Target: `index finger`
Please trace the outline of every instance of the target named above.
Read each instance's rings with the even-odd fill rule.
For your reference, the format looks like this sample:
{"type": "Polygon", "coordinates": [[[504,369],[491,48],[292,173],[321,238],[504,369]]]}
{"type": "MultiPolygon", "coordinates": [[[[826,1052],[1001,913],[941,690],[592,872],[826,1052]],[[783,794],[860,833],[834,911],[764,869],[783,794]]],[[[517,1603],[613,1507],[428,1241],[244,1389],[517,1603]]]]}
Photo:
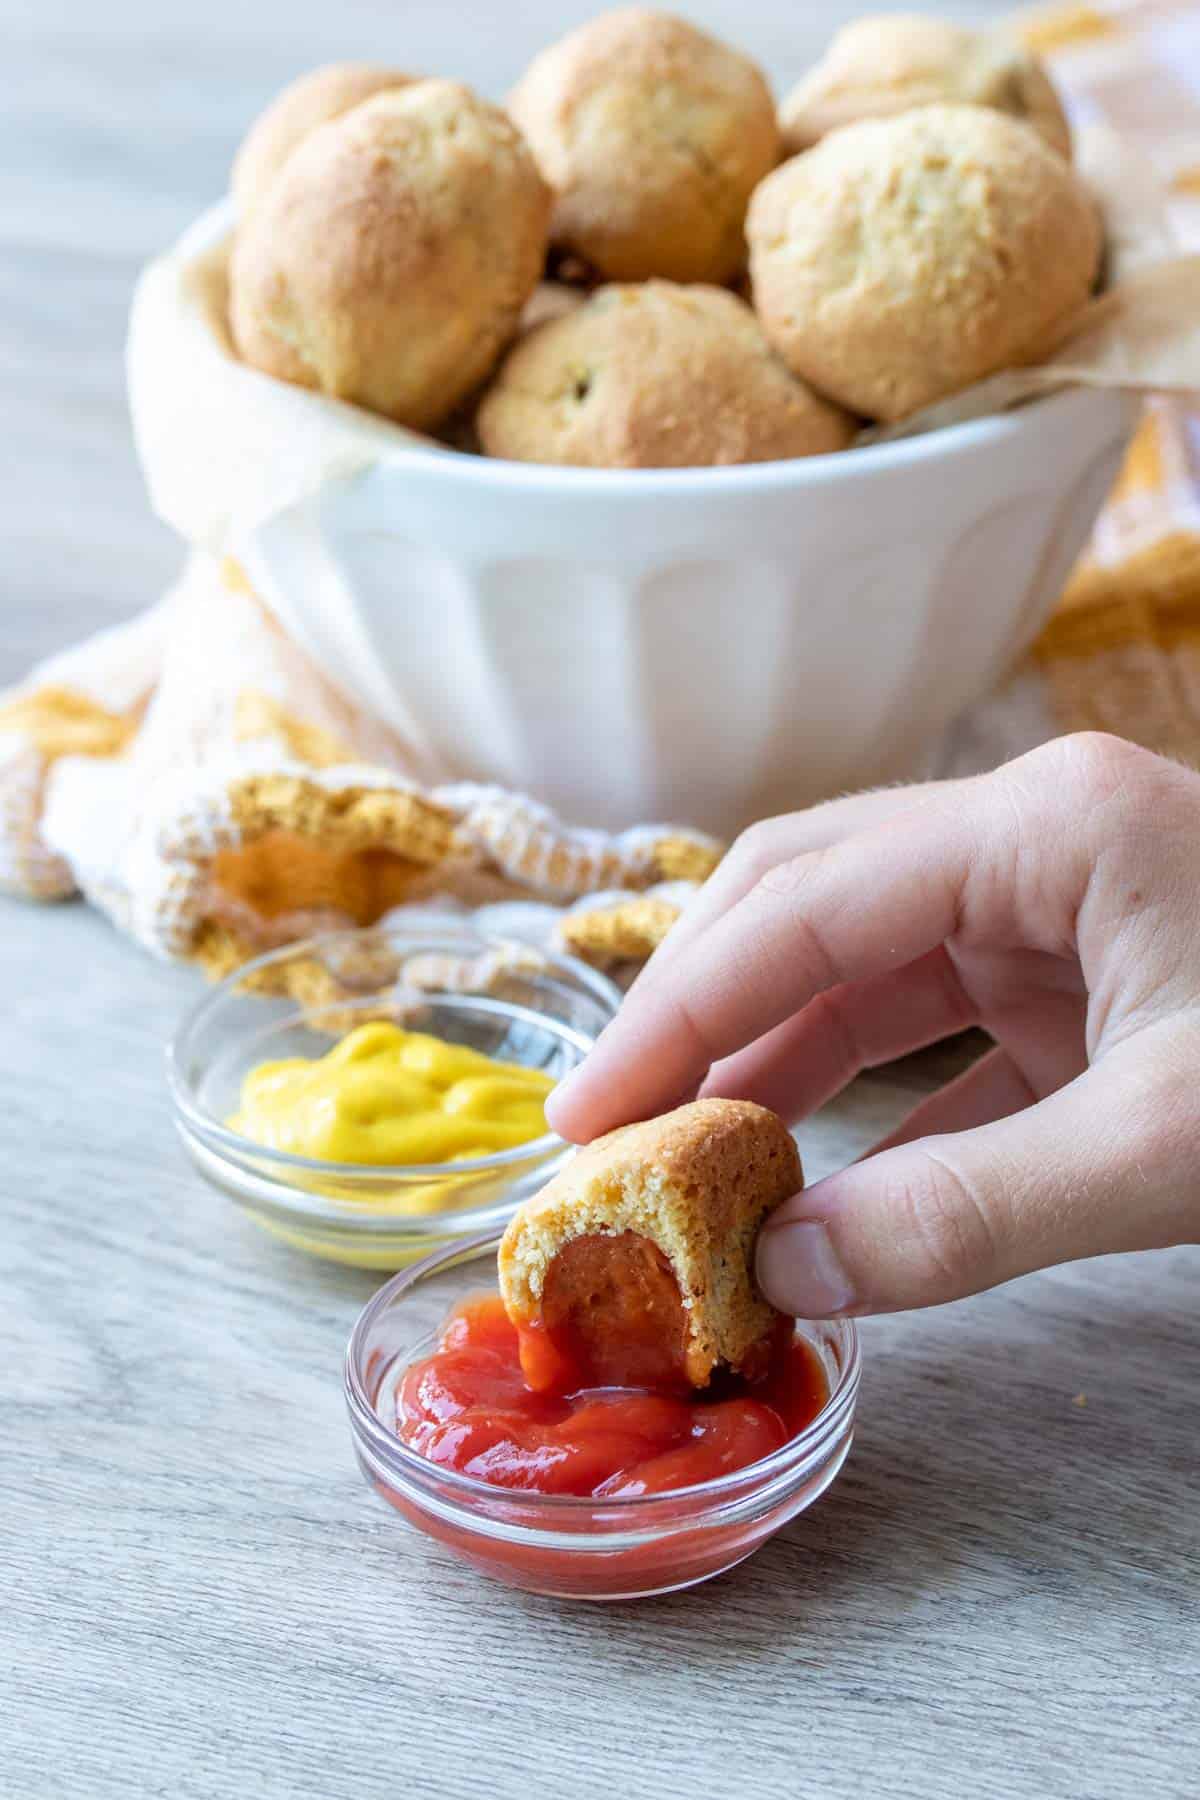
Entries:
{"type": "Polygon", "coordinates": [[[925,804],[832,847],[800,855],[768,871],[749,892],[669,961],[656,981],[631,994],[582,1066],[549,1097],[546,1116],[556,1131],[580,1143],[631,1119],[652,1116],[698,1086],[711,1064],[763,1036],[827,989],[866,979],[909,963],[942,943],[955,929],[969,878],[984,865],[1003,866],[1006,841],[1013,831],[1011,811],[1000,809],[985,836],[963,809],[925,804]]]}
{"type": "Polygon", "coordinates": [[[902,788],[873,789],[827,801],[801,812],[765,819],[741,835],[686,907],[633,985],[632,992],[657,979],[669,963],[743,898],[772,867],[808,852],[829,847],[856,833],[965,785],[961,782],[935,781],[902,788]]]}

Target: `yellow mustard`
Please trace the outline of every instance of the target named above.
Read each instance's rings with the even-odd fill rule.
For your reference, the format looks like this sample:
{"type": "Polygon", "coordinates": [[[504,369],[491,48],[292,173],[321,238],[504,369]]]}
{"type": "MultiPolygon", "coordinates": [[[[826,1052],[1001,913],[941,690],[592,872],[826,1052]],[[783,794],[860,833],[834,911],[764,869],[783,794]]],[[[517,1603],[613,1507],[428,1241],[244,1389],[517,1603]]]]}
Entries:
{"type": "Polygon", "coordinates": [[[262,1063],[243,1079],[240,1109],[229,1122],[232,1128],[263,1146],[316,1159],[369,1166],[451,1163],[485,1156],[534,1140],[546,1132],[543,1104],[554,1080],[543,1072],[486,1057],[476,1051],[377,1020],[354,1029],[324,1056],[262,1063]]]}

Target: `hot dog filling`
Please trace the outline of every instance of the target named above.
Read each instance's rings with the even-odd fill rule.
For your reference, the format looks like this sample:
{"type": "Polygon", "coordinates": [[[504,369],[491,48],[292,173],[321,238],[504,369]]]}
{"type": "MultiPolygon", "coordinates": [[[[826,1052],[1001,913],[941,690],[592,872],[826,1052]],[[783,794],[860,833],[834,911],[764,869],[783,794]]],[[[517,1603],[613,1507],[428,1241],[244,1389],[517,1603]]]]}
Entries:
{"type": "Polygon", "coordinates": [[[675,1276],[662,1250],[645,1238],[629,1231],[618,1234],[585,1234],[568,1240],[553,1258],[545,1276],[539,1319],[517,1324],[521,1363],[528,1387],[537,1392],[567,1392],[584,1387],[625,1385],[687,1392],[687,1315],[675,1276]]]}

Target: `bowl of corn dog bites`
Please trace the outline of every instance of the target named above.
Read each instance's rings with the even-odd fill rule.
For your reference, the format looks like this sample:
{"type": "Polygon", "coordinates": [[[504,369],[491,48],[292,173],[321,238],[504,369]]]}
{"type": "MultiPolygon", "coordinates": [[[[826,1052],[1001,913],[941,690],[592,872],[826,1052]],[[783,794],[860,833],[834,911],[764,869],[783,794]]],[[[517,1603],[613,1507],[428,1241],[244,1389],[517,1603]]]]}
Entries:
{"type": "Polygon", "coordinates": [[[1037,58],[1013,38],[913,14],[866,17],[840,30],[816,66],[781,97],[757,63],[680,16],[629,7],[604,13],[538,52],[501,103],[445,76],[398,67],[343,63],[302,75],[252,124],[233,161],[230,193],[143,276],[129,344],[133,415],[153,501],[195,543],[233,557],[258,595],[335,683],[370,706],[404,743],[417,779],[496,781],[598,827],[682,816],[717,834],[840,789],[924,774],[936,740],[1029,643],[1056,598],[1114,478],[1135,418],[1136,399],[1121,386],[1054,381],[1052,372],[1114,277],[1104,198],[1078,157],[1068,114],[1037,58]]]}

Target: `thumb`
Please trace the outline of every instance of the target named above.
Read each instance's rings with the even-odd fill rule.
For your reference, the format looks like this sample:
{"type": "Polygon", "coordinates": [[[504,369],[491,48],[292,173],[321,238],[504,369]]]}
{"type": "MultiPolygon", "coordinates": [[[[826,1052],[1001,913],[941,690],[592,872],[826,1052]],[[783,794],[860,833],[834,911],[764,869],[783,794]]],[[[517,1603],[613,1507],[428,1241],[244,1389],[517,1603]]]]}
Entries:
{"type": "Polygon", "coordinates": [[[1100,1064],[1046,1100],[976,1130],[922,1138],[876,1154],[794,1196],[774,1213],[758,1239],[758,1279],[765,1296],[784,1312],[811,1317],[882,1312],[936,1304],[978,1291],[1040,1267],[1108,1252],[1156,1247],[1195,1237],[1200,1220],[1192,1162],[1197,1110],[1194,1076],[1155,1075],[1144,1064],[1124,1058],[1125,1069],[1100,1064]]]}

